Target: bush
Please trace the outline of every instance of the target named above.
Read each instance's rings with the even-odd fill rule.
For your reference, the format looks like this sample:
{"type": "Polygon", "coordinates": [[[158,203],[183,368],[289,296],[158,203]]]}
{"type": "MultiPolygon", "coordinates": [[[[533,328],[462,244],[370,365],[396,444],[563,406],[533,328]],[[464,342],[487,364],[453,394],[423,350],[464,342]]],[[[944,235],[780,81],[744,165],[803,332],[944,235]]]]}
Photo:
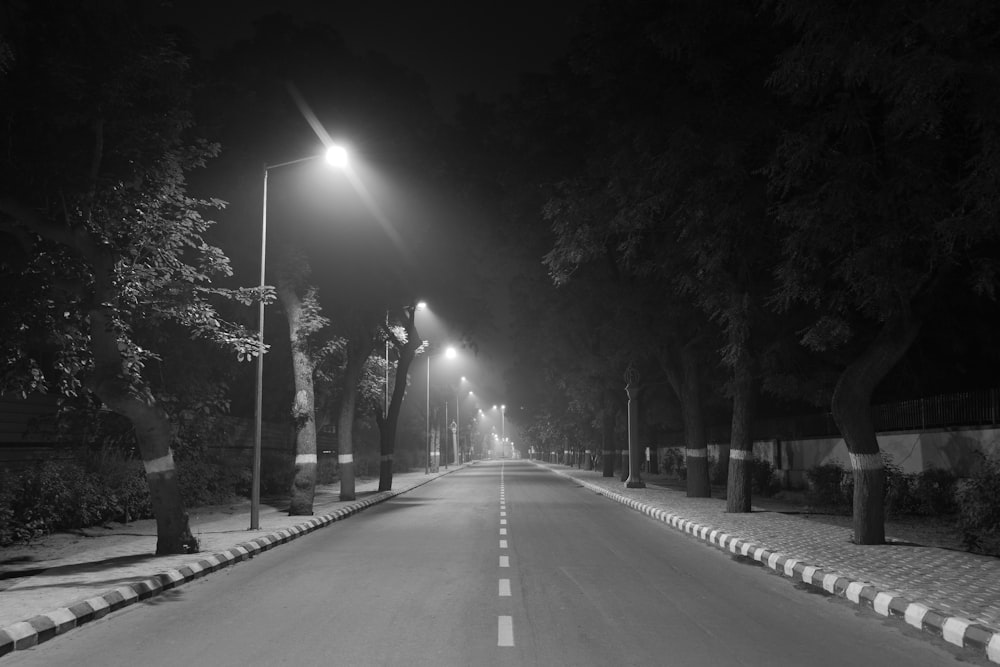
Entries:
{"type": "Polygon", "coordinates": [[[916,488],[916,494],[919,501],[920,513],[930,515],[949,515],[957,513],[959,509],[957,496],[958,478],[952,471],[935,468],[928,468],[917,475],[916,488]]]}
{"type": "Polygon", "coordinates": [[[959,524],[963,534],[963,542],[969,550],[991,555],[1000,555],[1000,476],[1000,456],[986,456],[979,452],[980,463],[974,467],[975,472],[958,490],[959,524]]]}
{"type": "Polygon", "coordinates": [[[710,483],[715,485],[726,486],[728,478],[728,458],[724,465],[720,458],[715,458],[708,456],[709,475],[710,483]]]}
{"type": "Polygon", "coordinates": [[[813,467],[805,472],[808,483],[808,489],[806,495],[807,502],[813,506],[841,511],[845,510],[850,511],[853,500],[853,482],[848,475],[848,471],[837,461],[813,467]]]}
{"type": "Polygon", "coordinates": [[[775,469],[770,461],[756,457],[752,459],[751,474],[751,489],[753,494],[757,494],[763,497],[771,497],[780,489],[780,485],[775,473],[775,469]]]}
{"type": "Polygon", "coordinates": [[[0,547],[17,542],[29,542],[55,530],[76,529],[102,524],[112,520],[128,520],[150,516],[148,494],[141,466],[131,468],[131,474],[125,474],[116,479],[104,475],[88,466],[86,460],[48,461],[17,473],[3,472],[0,483],[0,547]]]}
{"type": "MultiPolygon", "coordinates": [[[[228,503],[245,487],[249,493],[251,473],[233,467],[225,463],[216,451],[210,450],[210,444],[226,443],[231,438],[222,421],[216,418],[213,413],[190,415],[182,413],[176,437],[172,445],[183,502],[187,506],[213,505],[228,503]]],[[[282,490],[287,492],[291,480],[282,490]]]]}
{"type": "Polygon", "coordinates": [[[904,474],[900,468],[892,464],[890,457],[884,455],[885,469],[885,506],[887,515],[915,515],[926,516],[955,514],[958,509],[956,495],[958,478],[950,471],[930,468],[919,473],[904,474]]]}
{"type": "Polygon", "coordinates": [[[686,480],[686,462],[684,450],[680,448],[667,448],[663,450],[663,455],[661,461],[661,470],[663,474],[674,476],[681,480],[686,480]]]}
{"type": "Polygon", "coordinates": [[[904,514],[912,514],[916,513],[918,503],[914,492],[915,476],[904,474],[899,466],[893,464],[891,456],[881,452],[883,464],[884,483],[883,492],[884,511],[886,516],[904,514]]]}

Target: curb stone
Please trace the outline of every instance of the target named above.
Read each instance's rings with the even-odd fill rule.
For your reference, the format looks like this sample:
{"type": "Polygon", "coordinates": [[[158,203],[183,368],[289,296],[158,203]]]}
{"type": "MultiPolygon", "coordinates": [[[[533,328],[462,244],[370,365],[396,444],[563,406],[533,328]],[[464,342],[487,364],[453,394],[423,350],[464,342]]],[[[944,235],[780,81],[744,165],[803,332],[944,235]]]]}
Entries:
{"type": "Polygon", "coordinates": [[[412,490],[460,468],[457,467],[405,488],[378,492],[363,500],[353,502],[330,513],[313,517],[303,523],[240,543],[231,548],[183,565],[175,569],[169,569],[142,580],[115,588],[67,607],[60,608],[5,627],[0,628],[0,657],[12,652],[31,648],[63,633],[137,602],[142,601],[210,573],[249,559],[278,545],[283,544],[340,520],[347,518],[371,506],[412,490]]]}
{"type": "Polygon", "coordinates": [[[992,662],[1000,664],[1000,630],[911,601],[892,591],[882,591],[867,582],[855,581],[777,552],[758,544],[651,506],[549,467],[535,463],[540,467],[567,478],[599,494],[630,507],[685,533],[735,555],[751,558],[781,575],[819,588],[828,593],[872,609],[881,616],[899,618],[914,628],[930,632],[954,645],[980,652],[992,662]]]}

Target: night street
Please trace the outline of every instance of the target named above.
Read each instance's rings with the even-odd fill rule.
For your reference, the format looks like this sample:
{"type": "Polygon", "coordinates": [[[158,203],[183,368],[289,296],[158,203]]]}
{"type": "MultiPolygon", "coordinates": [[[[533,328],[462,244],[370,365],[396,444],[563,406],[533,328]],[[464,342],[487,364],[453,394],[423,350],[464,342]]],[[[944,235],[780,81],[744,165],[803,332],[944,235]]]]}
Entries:
{"type": "Polygon", "coordinates": [[[873,613],[839,599],[807,592],[785,579],[735,559],[527,461],[491,461],[466,468],[374,507],[355,519],[336,524],[216,574],[99,620],[56,640],[4,658],[11,665],[555,665],[823,665],[872,664],[943,665],[955,661],[956,651],[900,623],[874,621],[873,613]]]}

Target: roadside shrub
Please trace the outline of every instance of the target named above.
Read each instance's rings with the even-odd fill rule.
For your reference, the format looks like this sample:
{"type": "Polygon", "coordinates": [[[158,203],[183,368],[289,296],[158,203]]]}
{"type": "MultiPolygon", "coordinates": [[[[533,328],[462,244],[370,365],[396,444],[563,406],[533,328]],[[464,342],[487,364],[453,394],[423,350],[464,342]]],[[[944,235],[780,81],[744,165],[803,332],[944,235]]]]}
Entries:
{"type": "Polygon", "coordinates": [[[917,509],[918,502],[913,488],[915,484],[915,476],[903,474],[901,467],[894,464],[890,455],[881,452],[883,464],[884,483],[883,492],[884,511],[886,515],[915,514],[917,509]]]}
{"type": "Polygon", "coordinates": [[[726,459],[726,464],[723,464],[721,458],[708,456],[709,474],[709,479],[712,484],[726,486],[728,478],[728,459],[726,459]]]}
{"type": "Polygon", "coordinates": [[[139,473],[124,476],[118,480],[109,480],[88,466],[84,460],[49,461],[15,473],[6,471],[0,479],[0,545],[7,545],[17,542],[29,542],[55,530],[76,529],[102,524],[112,520],[127,520],[149,516],[148,492],[141,466],[132,470],[139,473]]]}
{"type": "Polygon", "coordinates": [[[664,448],[661,463],[661,470],[663,474],[673,476],[681,480],[686,480],[687,471],[684,450],[680,448],[672,448],[664,448]]]}
{"type": "Polygon", "coordinates": [[[818,507],[840,511],[850,510],[853,500],[853,481],[848,478],[847,471],[838,461],[828,463],[813,467],[805,472],[808,483],[806,499],[810,506],[818,507]]]}
{"type": "Polygon", "coordinates": [[[951,471],[934,468],[929,468],[919,473],[904,474],[900,467],[893,464],[890,456],[883,454],[885,477],[885,487],[884,494],[886,515],[915,515],[926,516],[955,514],[958,510],[956,494],[958,479],[951,471]]]}
{"type": "Polygon", "coordinates": [[[957,513],[959,509],[957,494],[959,478],[952,471],[936,468],[928,468],[917,475],[915,491],[921,514],[934,515],[949,515],[957,513]]]}
{"type": "Polygon", "coordinates": [[[775,469],[770,461],[757,457],[752,458],[751,477],[751,489],[753,494],[757,494],[763,497],[771,497],[780,490],[780,485],[775,473],[775,469]]]}
{"type": "Polygon", "coordinates": [[[958,492],[959,514],[959,525],[963,534],[963,542],[969,550],[991,555],[1000,555],[1000,476],[1000,456],[987,456],[977,452],[980,460],[974,467],[974,473],[961,487],[958,492]]]}
{"type": "MultiPolygon", "coordinates": [[[[190,414],[181,411],[177,435],[172,445],[183,501],[186,506],[212,505],[230,502],[243,485],[244,472],[227,464],[211,445],[228,443],[231,437],[222,422],[211,411],[190,414]]],[[[247,490],[251,484],[246,483],[247,490]]]]}

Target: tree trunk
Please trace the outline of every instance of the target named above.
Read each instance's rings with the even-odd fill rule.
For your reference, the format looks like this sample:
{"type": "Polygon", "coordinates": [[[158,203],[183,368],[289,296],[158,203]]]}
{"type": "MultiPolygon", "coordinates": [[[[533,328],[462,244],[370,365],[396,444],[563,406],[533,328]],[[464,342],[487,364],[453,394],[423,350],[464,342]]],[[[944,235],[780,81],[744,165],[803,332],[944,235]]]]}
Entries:
{"type": "Polygon", "coordinates": [[[344,392],[342,398],[338,418],[338,455],[340,486],[339,500],[347,501],[356,499],[353,453],[353,442],[352,433],[356,400],[356,384],[349,384],[345,378],[344,392]]]}
{"type": "Polygon", "coordinates": [[[686,484],[688,497],[711,497],[711,488],[707,452],[707,440],[701,400],[700,376],[697,356],[694,341],[680,347],[675,356],[670,350],[661,351],[660,362],[671,386],[677,395],[680,403],[684,429],[687,476],[686,484]]]}
{"type": "MultiPolygon", "coordinates": [[[[109,318],[102,308],[90,309],[90,329],[94,362],[94,372],[88,383],[91,390],[111,409],[129,419],[135,431],[138,447],[144,466],[149,487],[152,510],[157,524],[157,555],[193,553],[199,551],[198,540],[191,534],[188,516],[184,508],[171,448],[174,430],[169,417],[150,394],[139,395],[121,374],[122,358],[118,348],[118,337],[109,318]]],[[[97,295],[105,293],[98,288],[97,295]]]]}
{"type": "Polygon", "coordinates": [[[302,301],[297,293],[294,281],[282,270],[278,275],[277,293],[285,311],[289,332],[295,393],[292,408],[293,424],[295,431],[295,455],[293,480],[288,514],[293,516],[312,515],[317,473],[317,461],[315,403],[313,379],[314,361],[310,358],[306,341],[302,335],[303,315],[302,301]]]}
{"type": "Polygon", "coordinates": [[[752,493],[753,443],[751,432],[751,426],[753,415],[753,378],[749,365],[746,349],[737,353],[734,367],[730,455],[728,463],[727,498],[727,512],[738,513],[751,513],[752,493]]]}
{"type": "Polygon", "coordinates": [[[374,348],[376,335],[371,331],[357,325],[351,333],[346,345],[346,363],[344,371],[341,403],[338,418],[338,459],[340,470],[340,500],[355,500],[355,471],[353,445],[353,427],[358,387],[366,361],[374,348]]]}
{"type": "MultiPolygon", "coordinates": [[[[409,368],[422,342],[415,326],[414,307],[410,307],[405,310],[405,326],[407,334],[406,342],[401,344],[397,339],[395,346],[398,352],[398,357],[392,395],[385,417],[377,419],[380,430],[380,468],[379,491],[391,491],[392,483],[394,449],[400,411],[406,389],[409,368]]],[[[385,333],[391,336],[391,331],[385,333]]]]}
{"type": "Polygon", "coordinates": [[[854,480],[853,515],[854,541],[858,544],[881,544],[885,543],[884,520],[884,470],[871,413],[871,398],[876,387],[908,350],[920,329],[920,322],[913,318],[908,309],[887,321],[866,350],[841,373],[834,390],[831,405],[832,414],[848,448],[854,480]]]}

